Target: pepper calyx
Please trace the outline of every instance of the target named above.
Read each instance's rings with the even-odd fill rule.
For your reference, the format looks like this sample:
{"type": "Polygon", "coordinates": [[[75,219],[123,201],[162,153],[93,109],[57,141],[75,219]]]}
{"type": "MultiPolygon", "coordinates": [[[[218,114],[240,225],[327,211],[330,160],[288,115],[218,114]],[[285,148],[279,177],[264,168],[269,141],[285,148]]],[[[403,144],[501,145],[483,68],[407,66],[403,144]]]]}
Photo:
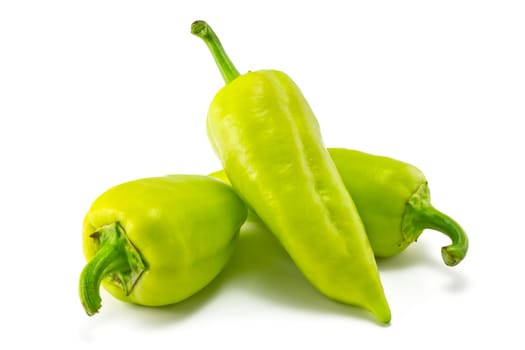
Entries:
{"type": "Polygon", "coordinates": [[[101,308],[100,287],[102,280],[106,280],[117,285],[124,290],[125,294],[129,295],[147,267],[139,252],[126,235],[125,231],[119,223],[115,222],[101,227],[91,235],[97,248],[97,252],[84,268],[81,273],[79,286],[80,298],[86,312],[90,316],[96,313],[101,308]]]}
{"type": "Polygon", "coordinates": [[[424,230],[424,228],[417,224],[418,218],[418,213],[422,207],[430,205],[430,192],[426,181],[419,186],[406,203],[406,208],[402,218],[401,229],[403,240],[400,244],[408,245],[409,244],[416,241],[424,230]]]}

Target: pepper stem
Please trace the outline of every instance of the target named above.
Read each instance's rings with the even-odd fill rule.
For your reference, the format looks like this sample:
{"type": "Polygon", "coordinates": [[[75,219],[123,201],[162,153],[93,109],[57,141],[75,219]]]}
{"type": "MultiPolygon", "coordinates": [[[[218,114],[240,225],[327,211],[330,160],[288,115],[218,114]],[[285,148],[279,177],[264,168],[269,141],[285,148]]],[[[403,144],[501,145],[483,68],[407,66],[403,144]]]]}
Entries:
{"type": "Polygon", "coordinates": [[[407,211],[404,218],[403,225],[403,230],[406,234],[411,235],[417,238],[424,229],[432,229],[443,233],[451,239],[452,243],[441,248],[441,255],[446,265],[450,266],[454,266],[461,262],[466,255],[469,243],[467,235],[461,226],[452,218],[433,207],[430,202],[430,195],[428,186],[425,182],[416,192],[408,202],[407,211]]]}
{"type": "Polygon", "coordinates": [[[419,220],[421,220],[421,227],[436,230],[441,232],[448,236],[452,240],[452,244],[441,248],[442,257],[446,265],[451,266],[457,265],[466,255],[468,248],[468,239],[462,227],[454,220],[450,217],[430,205],[428,206],[424,206],[418,209],[419,220]]]}
{"type": "Polygon", "coordinates": [[[219,39],[209,24],[202,20],[198,20],[191,24],[191,33],[201,38],[209,49],[221,73],[226,84],[232,81],[240,75],[238,71],[226,53],[219,39]]]}
{"type": "Polygon", "coordinates": [[[129,294],[145,268],[140,256],[133,246],[128,241],[122,229],[118,223],[113,223],[102,227],[90,236],[97,241],[99,248],[95,255],[83,269],[80,276],[79,289],[80,298],[83,306],[87,314],[91,316],[98,312],[101,306],[100,286],[103,279],[109,277],[129,294]]]}

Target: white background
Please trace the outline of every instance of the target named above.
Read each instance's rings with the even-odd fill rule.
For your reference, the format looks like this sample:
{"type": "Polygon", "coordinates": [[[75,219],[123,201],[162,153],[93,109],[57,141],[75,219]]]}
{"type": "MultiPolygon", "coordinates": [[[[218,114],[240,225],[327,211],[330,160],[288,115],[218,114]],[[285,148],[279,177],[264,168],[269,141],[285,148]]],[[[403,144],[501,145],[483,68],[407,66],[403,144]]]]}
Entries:
{"type": "Polygon", "coordinates": [[[522,1],[205,1],[5,1],[0,4],[0,251],[1,349],[67,345],[70,349],[95,348],[205,349],[394,348],[413,349],[474,348],[481,345],[503,349],[523,349],[524,288],[523,283],[524,216],[523,123],[525,112],[525,11],[522,1]],[[352,148],[405,160],[421,168],[429,180],[434,205],[460,222],[470,236],[471,248],[465,260],[454,269],[443,265],[438,249],[449,241],[435,231],[426,231],[417,243],[397,257],[378,263],[393,316],[390,326],[381,326],[366,312],[331,302],[313,290],[273,239],[258,232],[243,232],[236,253],[224,273],[201,293],[180,304],[155,310],[121,303],[102,291],[103,305],[99,315],[86,317],[77,295],[78,276],[84,264],[81,246],[81,222],[92,201],[107,188],[128,180],[171,173],[206,174],[221,167],[206,138],[205,119],[209,103],[223,82],[204,44],[189,32],[192,21],[206,19],[214,28],[240,72],[269,68],[286,71],[300,86],[316,114],[327,146],[352,148]]]}

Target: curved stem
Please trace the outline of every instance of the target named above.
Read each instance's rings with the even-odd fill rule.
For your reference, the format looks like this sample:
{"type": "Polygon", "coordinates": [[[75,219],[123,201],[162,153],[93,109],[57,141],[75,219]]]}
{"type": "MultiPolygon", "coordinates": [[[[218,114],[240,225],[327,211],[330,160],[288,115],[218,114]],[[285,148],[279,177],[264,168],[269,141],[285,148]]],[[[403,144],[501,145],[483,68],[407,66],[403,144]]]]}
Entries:
{"type": "Polygon", "coordinates": [[[436,230],[445,234],[452,240],[452,244],[441,248],[442,257],[446,265],[451,266],[457,265],[466,255],[468,248],[468,239],[466,233],[458,223],[450,217],[434,208],[430,201],[430,192],[426,181],[418,188],[408,201],[407,205],[407,209],[403,217],[402,230],[409,242],[416,240],[423,230],[428,229],[436,230]]]}
{"type": "MultiPolygon", "coordinates": [[[[122,275],[127,273],[131,270],[130,263],[129,244],[125,236],[121,233],[117,222],[103,227],[92,235],[93,238],[99,241],[100,247],[95,255],[83,269],[80,277],[79,288],[80,298],[86,312],[90,316],[96,314],[101,306],[100,287],[102,280],[106,277],[114,275],[122,275]]],[[[125,289],[125,284],[122,285],[125,289]]]]}
{"type": "Polygon", "coordinates": [[[209,24],[202,20],[198,20],[191,24],[191,33],[201,38],[207,46],[212,54],[225,82],[228,83],[232,81],[240,75],[233,63],[227,55],[219,39],[209,24]]]}
{"type": "Polygon", "coordinates": [[[450,217],[436,209],[431,204],[416,209],[418,226],[422,229],[427,229],[425,228],[436,230],[445,234],[452,240],[452,244],[441,248],[442,257],[446,265],[451,266],[457,265],[466,255],[468,248],[468,239],[466,234],[460,225],[450,217]]]}

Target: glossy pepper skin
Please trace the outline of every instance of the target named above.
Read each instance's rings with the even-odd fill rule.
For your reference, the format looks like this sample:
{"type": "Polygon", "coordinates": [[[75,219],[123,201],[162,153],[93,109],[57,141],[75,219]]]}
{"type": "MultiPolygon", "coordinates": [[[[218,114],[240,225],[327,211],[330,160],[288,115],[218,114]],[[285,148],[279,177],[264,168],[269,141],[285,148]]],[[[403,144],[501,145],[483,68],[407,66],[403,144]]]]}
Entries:
{"type": "Polygon", "coordinates": [[[197,175],[171,175],[171,176],[147,178],[124,183],[111,188],[96,199],[85,217],[83,225],[83,250],[88,263],[81,273],[79,287],[81,300],[88,315],[94,315],[101,307],[100,284],[113,296],[123,301],[148,306],[158,306],[172,304],[186,299],[207,285],[221,271],[232,254],[239,230],[246,218],[247,212],[246,206],[229,186],[213,178],[197,175]]]}
{"type": "Polygon", "coordinates": [[[453,242],[449,245],[441,248],[441,255],[446,265],[455,267],[465,256],[468,249],[468,237],[460,225],[450,217],[434,208],[430,200],[430,192],[427,180],[423,172],[411,164],[387,157],[370,154],[353,150],[338,148],[332,148],[330,153],[347,188],[355,200],[360,214],[367,230],[369,239],[374,250],[379,257],[389,257],[397,254],[405,249],[412,243],[416,241],[425,228],[439,231],[447,235],[453,242]]]}
{"type": "Polygon", "coordinates": [[[227,84],[215,96],[210,106],[207,119],[208,135],[233,187],[276,236],[306,278],[322,293],[332,299],[369,310],[382,322],[389,323],[391,315],[378,272],[374,256],[363,225],[354,204],[323,143],[317,120],[300,90],[286,74],[276,70],[263,70],[240,75],[226,56],[215,34],[205,22],[197,21],[192,26],[192,33],[202,38],[211,50],[227,84]]]}
{"type": "MultiPolygon", "coordinates": [[[[411,243],[415,242],[425,229],[431,229],[439,231],[445,234],[452,240],[451,244],[441,249],[443,259],[446,265],[455,267],[465,256],[468,249],[468,237],[460,225],[450,217],[434,208],[430,201],[430,194],[427,181],[423,172],[413,165],[391,158],[343,148],[328,148],[329,153],[337,168],[346,188],[352,197],[363,222],[371,245],[376,257],[387,258],[398,254],[407,248],[411,243]]],[[[222,170],[209,175],[230,183],[226,173],[222,170]]],[[[249,221],[260,221],[255,214],[249,213],[249,221]]]]}

